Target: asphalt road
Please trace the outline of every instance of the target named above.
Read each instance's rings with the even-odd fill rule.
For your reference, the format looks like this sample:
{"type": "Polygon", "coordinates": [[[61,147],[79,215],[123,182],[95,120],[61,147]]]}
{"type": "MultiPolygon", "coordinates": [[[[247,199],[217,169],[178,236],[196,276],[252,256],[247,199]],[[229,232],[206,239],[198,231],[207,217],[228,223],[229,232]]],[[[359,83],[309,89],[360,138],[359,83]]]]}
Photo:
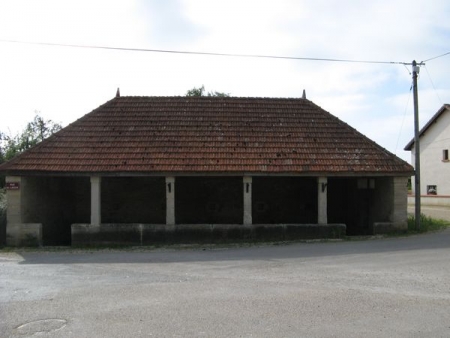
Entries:
{"type": "Polygon", "coordinates": [[[286,245],[231,248],[204,248],[148,251],[44,252],[0,253],[0,337],[450,337],[450,229],[442,232],[418,236],[360,241],[298,243],[286,245]]]}

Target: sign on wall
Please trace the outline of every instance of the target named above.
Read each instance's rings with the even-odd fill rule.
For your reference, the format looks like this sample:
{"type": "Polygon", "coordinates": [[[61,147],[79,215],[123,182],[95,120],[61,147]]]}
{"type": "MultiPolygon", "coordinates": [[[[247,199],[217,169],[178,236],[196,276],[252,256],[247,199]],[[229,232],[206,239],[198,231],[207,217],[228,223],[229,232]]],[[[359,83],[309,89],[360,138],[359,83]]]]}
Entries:
{"type": "Polygon", "coordinates": [[[18,182],[6,182],[6,190],[19,190],[20,188],[20,183],[18,182]]]}

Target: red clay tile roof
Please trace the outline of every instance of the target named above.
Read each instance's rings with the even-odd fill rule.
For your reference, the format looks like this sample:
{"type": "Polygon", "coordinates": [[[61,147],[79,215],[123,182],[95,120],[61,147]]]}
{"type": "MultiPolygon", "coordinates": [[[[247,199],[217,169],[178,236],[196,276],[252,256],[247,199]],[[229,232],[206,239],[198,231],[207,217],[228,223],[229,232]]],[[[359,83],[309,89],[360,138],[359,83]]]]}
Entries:
{"type": "Polygon", "coordinates": [[[19,156],[0,166],[0,170],[9,175],[45,174],[91,174],[95,173],[112,174],[241,174],[346,175],[412,175],[413,167],[384,149],[332,115],[306,99],[191,97],[116,97],[19,156]]]}

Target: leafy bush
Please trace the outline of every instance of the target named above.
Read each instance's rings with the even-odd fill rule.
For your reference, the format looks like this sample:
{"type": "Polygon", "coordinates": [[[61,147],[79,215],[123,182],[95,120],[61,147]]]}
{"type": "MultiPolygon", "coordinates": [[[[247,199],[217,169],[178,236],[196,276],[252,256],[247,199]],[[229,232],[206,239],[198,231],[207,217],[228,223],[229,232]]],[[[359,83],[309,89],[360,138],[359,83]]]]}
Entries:
{"type": "Polygon", "coordinates": [[[409,216],[408,219],[408,231],[412,233],[422,233],[424,232],[440,230],[450,226],[449,222],[444,220],[436,219],[429,217],[421,213],[420,218],[420,229],[416,229],[415,221],[415,217],[413,216],[409,216]]]}

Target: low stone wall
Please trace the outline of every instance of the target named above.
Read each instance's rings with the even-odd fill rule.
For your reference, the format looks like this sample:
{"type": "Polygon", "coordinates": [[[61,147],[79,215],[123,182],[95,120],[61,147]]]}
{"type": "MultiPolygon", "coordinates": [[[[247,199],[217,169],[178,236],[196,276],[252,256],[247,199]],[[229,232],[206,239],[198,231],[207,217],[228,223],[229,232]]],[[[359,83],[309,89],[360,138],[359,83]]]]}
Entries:
{"type": "Polygon", "coordinates": [[[71,225],[72,246],[86,246],[143,245],[185,243],[211,243],[234,242],[275,241],[306,239],[341,238],[345,236],[346,228],[345,224],[330,224],[326,225],[308,224],[242,225],[207,224],[189,225],[173,225],[175,226],[144,224],[102,224],[98,226],[87,224],[75,224],[71,225]]]}
{"type": "Polygon", "coordinates": [[[386,234],[400,232],[406,232],[408,228],[407,222],[405,221],[403,222],[375,222],[373,225],[373,235],[386,234]]]}
{"type": "MultiPolygon", "coordinates": [[[[450,196],[430,195],[425,195],[421,196],[421,205],[432,206],[437,206],[450,207],[450,196]]],[[[413,195],[408,195],[408,205],[414,205],[415,203],[415,196],[413,195]]]]}
{"type": "Polygon", "coordinates": [[[25,246],[29,247],[38,246],[42,246],[42,224],[38,223],[8,223],[6,231],[6,246],[25,246]]]}

